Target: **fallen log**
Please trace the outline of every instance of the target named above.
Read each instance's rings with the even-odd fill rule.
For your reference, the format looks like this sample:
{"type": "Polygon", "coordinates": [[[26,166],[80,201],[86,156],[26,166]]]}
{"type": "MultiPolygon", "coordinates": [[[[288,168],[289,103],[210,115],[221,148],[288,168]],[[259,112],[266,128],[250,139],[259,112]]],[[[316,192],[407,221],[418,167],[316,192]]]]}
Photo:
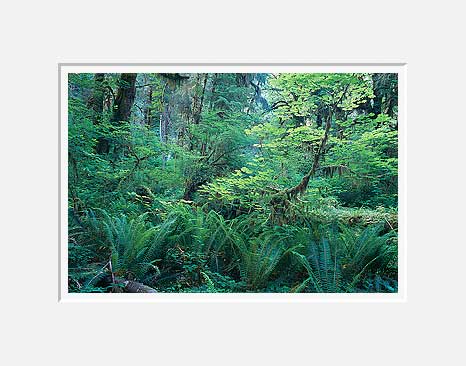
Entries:
{"type": "Polygon", "coordinates": [[[133,293],[157,293],[157,291],[151,287],[148,286],[136,281],[133,281],[119,278],[115,278],[115,279],[114,283],[120,287],[122,291],[122,292],[133,293]]]}

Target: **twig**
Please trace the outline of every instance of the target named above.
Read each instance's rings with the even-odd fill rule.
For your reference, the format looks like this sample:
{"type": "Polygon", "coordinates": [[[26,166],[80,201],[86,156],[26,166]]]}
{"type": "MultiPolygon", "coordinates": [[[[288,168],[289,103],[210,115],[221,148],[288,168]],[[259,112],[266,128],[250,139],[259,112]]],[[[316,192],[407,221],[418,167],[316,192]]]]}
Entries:
{"type": "Polygon", "coordinates": [[[70,277],[72,281],[73,281],[77,284],[78,288],[79,289],[83,288],[82,287],[80,283],[75,279],[70,277]]]}
{"type": "Polygon", "coordinates": [[[112,280],[112,284],[116,283],[115,282],[115,279],[112,266],[111,259],[111,257],[108,262],[109,267],[111,274],[112,280]]]}
{"type": "Polygon", "coordinates": [[[388,220],[387,220],[385,216],[384,219],[392,230],[394,230],[393,226],[392,226],[388,220]]]}
{"type": "MultiPolygon", "coordinates": [[[[109,260],[99,272],[87,283],[86,287],[90,286],[91,284],[100,274],[104,273],[104,269],[110,264],[110,271],[111,269],[111,260],[109,260]]],[[[112,273],[112,279],[113,277],[113,271],[112,273]]]]}

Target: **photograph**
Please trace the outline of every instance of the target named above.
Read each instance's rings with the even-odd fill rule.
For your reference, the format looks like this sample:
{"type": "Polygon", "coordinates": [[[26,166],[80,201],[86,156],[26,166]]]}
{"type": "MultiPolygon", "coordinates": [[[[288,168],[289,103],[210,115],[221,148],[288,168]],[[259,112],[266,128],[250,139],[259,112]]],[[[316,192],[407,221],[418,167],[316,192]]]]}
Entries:
{"type": "Polygon", "coordinates": [[[463,334],[466,327],[464,281],[466,192],[464,174],[466,124],[460,109],[465,100],[464,13],[460,2],[358,1],[291,2],[215,1],[85,1],[5,1],[2,10],[2,126],[1,131],[2,293],[0,365],[139,366],[155,364],[196,366],[283,365],[319,364],[323,366],[466,365],[463,334]]]}
{"type": "Polygon", "coordinates": [[[399,74],[395,72],[278,72],[272,67],[269,72],[226,72],[218,68],[196,72],[116,72],[110,67],[99,67],[97,72],[65,72],[66,99],[60,101],[66,108],[65,155],[67,162],[65,200],[67,221],[65,250],[66,262],[65,285],[68,293],[219,293],[357,294],[398,293],[399,271],[398,221],[399,197],[399,74]]]}

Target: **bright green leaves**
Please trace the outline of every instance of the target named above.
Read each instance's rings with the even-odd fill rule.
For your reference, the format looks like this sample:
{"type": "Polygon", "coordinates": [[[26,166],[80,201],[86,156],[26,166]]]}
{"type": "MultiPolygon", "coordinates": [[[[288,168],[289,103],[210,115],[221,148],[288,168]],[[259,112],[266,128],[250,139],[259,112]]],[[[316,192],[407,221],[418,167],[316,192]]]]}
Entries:
{"type": "Polygon", "coordinates": [[[372,81],[369,74],[322,74],[316,73],[314,74],[280,74],[276,77],[270,79],[271,88],[270,95],[274,100],[274,104],[277,109],[277,116],[286,120],[291,118],[302,117],[306,117],[310,118],[317,113],[320,108],[333,108],[338,107],[345,111],[350,111],[356,108],[374,96],[372,88],[372,81]]]}
{"type": "Polygon", "coordinates": [[[199,191],[202,197],[205,197],[208,201],[215,202],[222,205],[228,205],[234,202],[238,202],[246,206],[257,206],[261,200],[261,196],[267,189],[266,187],[273,182],[274,172],[272,169],[268,169],[258,168],[259,162],[254,160],[250,164],[234,171],[226,176],[218,178],[209,183],[204,185],[199,191]]]}
{"type": "Polygon", "coordinates": [[[253,171],[246,167],[243,167],[239,170],[242,170],[240,171],[246,174],[252,174],[253,172],[253,171]]]}

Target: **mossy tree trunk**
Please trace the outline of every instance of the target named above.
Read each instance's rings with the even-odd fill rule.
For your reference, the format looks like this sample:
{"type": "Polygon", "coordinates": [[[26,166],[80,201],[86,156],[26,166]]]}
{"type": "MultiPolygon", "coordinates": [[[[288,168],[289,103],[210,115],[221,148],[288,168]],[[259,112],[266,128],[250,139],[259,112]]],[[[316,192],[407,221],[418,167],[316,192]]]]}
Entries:
{"type": "Polygon", "coordinates": [[[118,123],[124,121],[128,121],[131,113],[131,109],[135,98],[136,92],[136,87],[135,89],[137,74],[135,73],[122,73],[119,82],[119,86],[118,90],[113,107],[113,112],[111,122],[115,122],[118,123]]]}

